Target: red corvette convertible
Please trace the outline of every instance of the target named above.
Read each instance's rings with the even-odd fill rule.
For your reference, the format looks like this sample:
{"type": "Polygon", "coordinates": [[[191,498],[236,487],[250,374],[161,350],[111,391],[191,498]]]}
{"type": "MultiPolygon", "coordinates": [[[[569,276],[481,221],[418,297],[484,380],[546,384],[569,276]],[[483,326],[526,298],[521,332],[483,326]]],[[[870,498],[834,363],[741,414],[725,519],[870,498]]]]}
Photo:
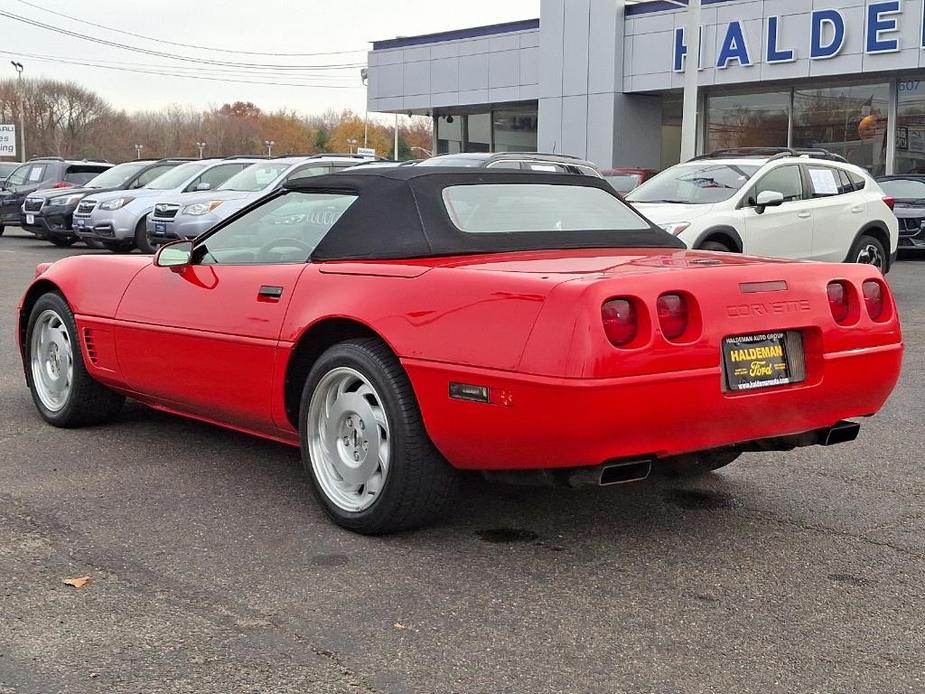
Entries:
{"type": "Polygon", "coordinates": [[[175,242],[151,257],[81,256],[41,265],[19,308],[19,338],[27,382],[42,418],[64,428],[115,419],[125,396],[164,410],[299,446],[318,498],[334,521],[357,532],[383,533],[424,525],[448,503],[459,468],[546,482],[612,484],[645,478],[654,464],[692,472],[717,469],[747,450],[777,450],[854,440],[859,427],[847,418],[871,416],[885,403],[898,378],[903,347],[896,307],[882,275],[870,266],[804,263],[692,251],[624,205],[605,182],[587,177],[406,167],[353,172],[301,180],[233,216],[194,242],[175,242]]]}

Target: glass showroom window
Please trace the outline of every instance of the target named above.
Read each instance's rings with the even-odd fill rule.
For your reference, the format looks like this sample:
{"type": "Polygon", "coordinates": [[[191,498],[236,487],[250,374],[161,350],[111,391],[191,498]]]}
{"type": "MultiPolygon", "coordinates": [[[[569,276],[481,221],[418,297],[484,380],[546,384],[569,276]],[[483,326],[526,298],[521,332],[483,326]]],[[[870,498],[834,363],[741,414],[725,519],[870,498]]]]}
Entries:
{"type": "Polygon", "coordinates": [[[925,80],[901,80],[897,81],[898,103],[898,114],[897,123],[895,173],[925,173],[925,80]]]}
{"type": "Polygon", "coordinates": [[[679,93],[666,93],[662,98],[662,121],[661,130],[660,169],[663,170],[680,162],[682,124],[683,118],[683,96],[679,93]]]}
{"type": "Polygon", "coordinates": [[[788,132],[790,105],[790,92],[772,92],[729,95],[712,95],[707,98],[706,119],[706,139],[705,152],[729,148],[771,146],[787,147],[788,141],[788,132]]]}
{"type": "Polygon", "coordinates": [[[437,137],[437,150],[436,154],[455,154],[464,151],[463,146],[463,134],[464,116],[441,116],[436,119],[437,137]]]}
{"type": "Polygon", "coordinates": [[[501,110],[493,112],[494,142],[494,148],[496,152],[533,152],[537,151],[538,113],[536,109],[529,110],[501,110]]]}
{"type": "Polygon", "coordinates": [[[889,102],[889,84],[880,84],[847,86],[813,89],[795,89],[793,99],[792,147],[821,147],[843,156],[852,163],[867,169],[874,175],[884,175],[886,161],[889,102]]]}
{"type": "Polygon", "coordinates": [[[466,152],[491,152],[491,129],[492,125],[491,114],[486,112],[467,116],[467,133],[466,152]]]}

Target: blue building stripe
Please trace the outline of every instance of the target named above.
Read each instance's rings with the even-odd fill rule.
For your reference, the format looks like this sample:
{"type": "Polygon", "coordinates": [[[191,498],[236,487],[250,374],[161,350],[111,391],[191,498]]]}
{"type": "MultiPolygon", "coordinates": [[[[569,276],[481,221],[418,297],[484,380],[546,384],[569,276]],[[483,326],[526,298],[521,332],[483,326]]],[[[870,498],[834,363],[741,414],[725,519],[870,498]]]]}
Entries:
{"type": "Polygon", "coordinates": [[[483,26],[437,33],[377,41],[373,42],[373,50],[381,50],[415,46],[465,39],[502,35],[508,33],[539,29],[540,19],[532,19],[513,22],[483,26]]]}
{"type": "MultiPolygon", "coordinates": [[[[652,13],[683,9],[674,3],[661,0],[651,2],[627,6],[625,12],[626,16],[642,15],[652,13]]],[[[704,6],[729,2],[734,2],[739,0],[701,0],[704,6]]],[[[684,2],[687,0],[680,0],[684,2]]]]}

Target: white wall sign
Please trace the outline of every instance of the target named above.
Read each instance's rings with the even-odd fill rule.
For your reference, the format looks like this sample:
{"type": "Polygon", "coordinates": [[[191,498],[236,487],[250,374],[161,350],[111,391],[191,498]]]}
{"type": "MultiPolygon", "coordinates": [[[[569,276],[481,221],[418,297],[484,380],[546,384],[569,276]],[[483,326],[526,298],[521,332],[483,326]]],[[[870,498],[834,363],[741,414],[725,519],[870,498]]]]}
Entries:
{"type": "Polygon", "coordinates": [[[373,148],[358,147],[357,152],[358,156],[365,156],[374,157],[376,154],[376,150],[373,148]]]}
{"type": "Polygon", "coordinates": [[[0,156],[16,156],[17,152],[17,147],[16,126],[11,124],[0,124],[0,156]]]}

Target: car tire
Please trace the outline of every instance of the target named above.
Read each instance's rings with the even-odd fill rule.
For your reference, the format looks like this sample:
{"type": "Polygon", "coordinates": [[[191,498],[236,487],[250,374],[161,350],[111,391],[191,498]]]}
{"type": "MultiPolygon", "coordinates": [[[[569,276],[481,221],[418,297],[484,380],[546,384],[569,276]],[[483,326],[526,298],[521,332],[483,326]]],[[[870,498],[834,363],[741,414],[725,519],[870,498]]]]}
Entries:
{"type": "Polygon", "coordinates": [[[853,263],[874,265],[883,273],[887,272],[889,268],[889,258],[881,242],[873,236],[862,234],[854,243],[849,253],[848,258],[849,262],[853,263]]]}
{"type": "Polygon", "coordinates": [[[147,234],[147,214],[141,218],[136,226],[134,236],[134,244],[142,253],[149,254],[153,254],[156,250],[154,246],[149,242],[147,234]]]}
{"type": "Polygon", "coordinates": [[[73,246],[78,240],[76,237],[69,237],[52,235],[47,237],[48,241],[55,246],[64,248],[73,246]]]}
{"type": "Polygon", "coordinates": [[[1,224],[0,225],[0,236],[2,236],[5,230],[5,226],[1,224]]]}
{"type": "Polygon", "coordinates": [[[61,294],[49,291],[38,298],[31,311],[27,326],[25,345],[27,359],[26,378],[34,402],[43,419],[54,426],[68,428],[109,422],[118,415],[125,398],[94,380],[85,368],[75,319],[69,306],[61,294]]]}
{"type": "Polygon", "coordinates": [[[116,254],[126,254],[131,252],[134,248],[131,244],[127,244],[123,242],[113,242],[105,241],[101,243],[104,248],[116,254]]]}
{"type": "Polygon", "coordinates": [[[373,337],[339,343],[325,351],[311,369],[303,389],[299,414],[302,461],[311,479],[314,492],[329,517],[340,526],[361,534],[378,535],[413,529],[429,523],[442,513],[454,495],[459,475],[441,456],[426,433],[410,381],[396,358],[385,344],[373,337]],[[379,453],[373,459],[368,453],[377,448],[379,453]]]}
{"type": "Polygon", "coordinates": [[[742,453],[731,449],[717,449],[719,450],[706,451],[670,458],[661,462],[662,469],[675,476],[693,477],[705,474],[727,466],[739,458],[742,453]]]}
{"type": "Polygon", "coordinates": [[[701,250],[714,252],[733,253],[734,251],[725,244],[719,241],[713,240],[708,240],[698,246],[698,250],[701,250]]]}
{"type": "Polygon", "coordinates": [[[103,243],[95,239],[88,238],[81,239],[88,248],[99,250],[104,248],[103,243]]]}

